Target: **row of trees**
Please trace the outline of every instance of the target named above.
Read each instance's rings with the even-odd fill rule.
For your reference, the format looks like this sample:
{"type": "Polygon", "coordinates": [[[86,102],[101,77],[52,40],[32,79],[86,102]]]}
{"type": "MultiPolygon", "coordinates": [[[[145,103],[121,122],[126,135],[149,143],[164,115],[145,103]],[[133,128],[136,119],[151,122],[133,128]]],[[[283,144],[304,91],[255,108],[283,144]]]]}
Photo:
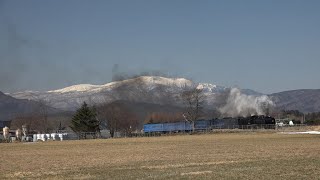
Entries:
{"type": "Polygon", "coordinates": [[[282,118],[280,119],[287,118],[291,119],[296,123],[302,123],[302,122],[306,124],[313,125],[320,125],[320,112],[304,113],[297,110],[283,110],[278,113],[278,117],[276,118],[282,118]]]}
{"type": "Polygon", "coordinates": [[[107,128],[110,132],[111,137],[114,137],[115,132],[120,132],[125,133],[129,135],[133,131],[137,129],[139,124],[137,116],[128,109],[124,104],[120,102],[116,102],[108,104],[104,104],[97,107],[89,107],[85,101],[82,106],[77,111],[73,117],[70,128],[75,132],[81,137],[83,138],[83,133],[89,133],[94,133],[99,134],[101,128],[107,128]]]}
{"type": "Polygon", "coordinates": [[[29,129],[30,132],[39,133],[46,133],[60,131],[65,129],[67,125],[68,118],[70,117],[70,113],[65,113],[55,114],[53,113],[54,109],[50,107],[50,103],[48,100],[38,99],[37,100],[30,102],[28,111],[27,112],[15,115],[11,121],[11,127],[14,129],[21,129],[22,125],[26,125],[29,129]]]}
{"type": "Polygon", "coordinates": [[[168,112],[153,112],[149,114],[148,114],[145,119],[144,122],[145,124],[152,123],[159,123],[168,122],[166,123],[172,122],[176,122],[184,120],[182,112],[176,112],[172,113],[168,112]]]}
{"type": "Polygon", "coordinates": [[[114,137],[115,132],[119,132],[127,134],[131,134],[134,130],[138,129],[139,125],[139,121],[137,115],[128,108],[124,103],[120,102],[112,102],[114,103],[104,104],[99,106],[98,111],[98,117],[100,120],[101,125],[105,127],[110,130],[111,137],[114,137]]]}
{"type": "Polygon", "coordinates": [[[305,121],[306,121],[305,123],[312,125],[320,125],[320,112],[315,112],[313,113],[309,113],[305,114],[305,121]]]}

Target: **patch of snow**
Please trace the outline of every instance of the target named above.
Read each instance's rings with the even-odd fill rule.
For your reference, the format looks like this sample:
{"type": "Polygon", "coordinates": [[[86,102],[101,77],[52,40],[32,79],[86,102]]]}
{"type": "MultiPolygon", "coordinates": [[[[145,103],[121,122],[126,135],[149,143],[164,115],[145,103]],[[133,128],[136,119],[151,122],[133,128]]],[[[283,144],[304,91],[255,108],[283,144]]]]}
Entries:
{"type": "Polygon", "coordinates": [[[83,84],[75,85],[61,89],[48,91],[46,92],[51,93],[64,93],[77,92],[100,91],[104,89],[106,89],[118,86],[122,84],[134,82],[138,80],[141,80],[146,83],[147,86],[151,87],[147,89],[153,89],[151,88],[155,85],[166,85],[171,86],[169,85],[174,85],[178,87],[182,87],[186,85],[189,86],[192,84],[192,81],[182,78],[168,78],[156,76],[143,76],[132,79],[129,79],[121,81],[111,82],[103,85],[99,85],[83,84]]]}
{"type": "Polygon", "coordinates": [[[175,85],[179,87],[182,87],[186,85],[190,86],[192,83],[193,82],[184,78],[168,78],[157,76],[144,76],[140,77],[137,78],[140,78],[145,82],[152,84],[170,85],[175,85]]]}
{"type": "Polygon", "coordinates": [[[76,92],[90,91],[90,90],[101,87],[100,85],[83,84],[82,84],[78,84],[80,85],[76,85],[68,87],[61,89],[50,91],[47,92],[51,93],[61,93],[76,92]]]}
{"type": "Polygon", "coordinates": [[[320,131],[307,131],[305,132],[282,132],[282,134],[320,134],[320,131]]]}
{"type": "Polygon", "coordinates": [[[203,89],[204,92],[209,93],[216,93],[225,91],[226,87],[218,86],[213,84],[205,83],[199,83],[199,86],[198,84],[197,89],[203,89]]]}
{"type": "Polygon", "coordinates": [[[192,175],[200,175],[205,174],[212,173],[212,171],[197,171],[193,172],[181,173],[181,176],[189,175],[187,176],[192,175]]]}

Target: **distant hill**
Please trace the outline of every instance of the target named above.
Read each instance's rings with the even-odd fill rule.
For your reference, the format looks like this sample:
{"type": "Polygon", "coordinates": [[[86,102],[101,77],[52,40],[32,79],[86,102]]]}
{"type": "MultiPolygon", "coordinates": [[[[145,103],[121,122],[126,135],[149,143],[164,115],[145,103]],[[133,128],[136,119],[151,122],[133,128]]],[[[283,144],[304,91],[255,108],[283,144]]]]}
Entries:
{"type": "MultiPolygon", "coordinates": [[[[39,107],[39,103],[35,101],[23,99],[17,99],[5,94],[4,93],[0,91],[0,121],[6,121],[10,120],[16,116],[19,115],[28,114],[33,112],[39,107]]],[[[56,113],[59,111],[55,109],[53,109],[55,108],[48,107],[49,113],[56,113]]]]}
{"type": "Polygon", "coordinates": [[[36,103],[32,101],[21,99],[16,99],[10,96],[3,94],[5,93],[0,92],[0,121],[5,121],[9,120],[18,114],[30,113],[32,110],[36,105],[36,103]]]}
{"type": "Polygon", "coordinates": [[[295,90],[287,91],[271,94],[269,95],[273,101],[274,101],[278,108],[288,110],[298,110],[305,113],[310,112],[319,112],[320,110],[320,89],[302,89],[300,90],[295,90]]]}

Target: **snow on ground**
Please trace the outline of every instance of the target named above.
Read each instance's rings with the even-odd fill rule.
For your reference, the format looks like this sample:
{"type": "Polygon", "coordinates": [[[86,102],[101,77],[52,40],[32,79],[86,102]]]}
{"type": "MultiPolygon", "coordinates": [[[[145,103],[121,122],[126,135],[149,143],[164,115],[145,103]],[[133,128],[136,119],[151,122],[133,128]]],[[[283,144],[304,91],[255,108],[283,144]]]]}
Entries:
{"type": "Polygon", "coordinates": [[[304,132],[282,132],[282,134],[320,134],[320,131],[306,131],[304,132]]]}

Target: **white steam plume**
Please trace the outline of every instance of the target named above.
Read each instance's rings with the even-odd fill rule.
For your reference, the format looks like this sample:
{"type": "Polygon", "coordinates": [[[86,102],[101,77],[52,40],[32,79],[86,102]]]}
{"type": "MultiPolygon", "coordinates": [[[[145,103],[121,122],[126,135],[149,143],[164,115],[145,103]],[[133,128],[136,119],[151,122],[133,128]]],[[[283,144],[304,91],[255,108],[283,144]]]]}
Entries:
{"type": "Polygon", "coordinates": [[[219,109],[220,113],[225,116],[234,117],[242,116],[255,115],[266,115],[268,112],[270,108],[274,106],[274,104],[271,99],[267,96],[265,95],[259,96],[255,96],[242,94],[240,90],[237,88],[232,88],[230,91],[228,98],[227,96],[226,104],[220,108],[219,109]]]}

